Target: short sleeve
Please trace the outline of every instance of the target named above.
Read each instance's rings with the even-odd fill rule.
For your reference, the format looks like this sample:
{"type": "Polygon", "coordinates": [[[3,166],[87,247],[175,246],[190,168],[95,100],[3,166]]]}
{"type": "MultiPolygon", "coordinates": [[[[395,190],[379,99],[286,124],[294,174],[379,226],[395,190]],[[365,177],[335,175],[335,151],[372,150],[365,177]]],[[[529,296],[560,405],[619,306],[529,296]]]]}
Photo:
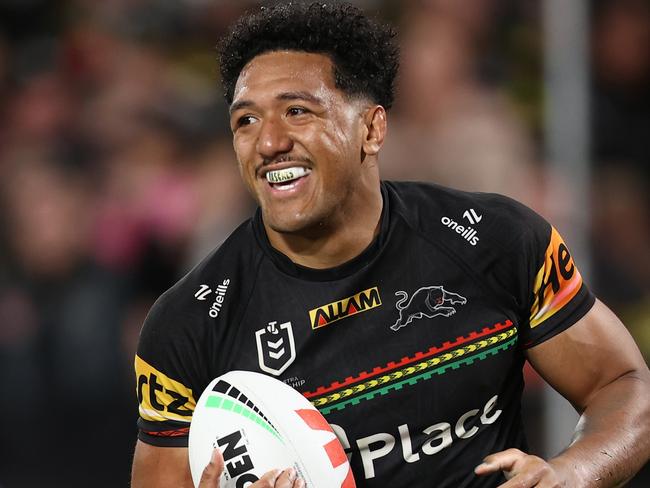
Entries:
{"type": "Polygon", "coordinates": [[[583,281],[581,274],[565,242],[556,229],[537,216],[538,222],[533,222],[533,232],[528,235],[532,239],[526,244],[528,261],[526,273],[529,281],[528,286],[529,290],[523,329],[524,339],[523,344],[525,348],[530,348],[547,340],[571,326],[586,314],[594,304],[595,298],[583,281]]]}
{"type": "Polygon", "coordinates": [[[202,351],[200,328],[193,318],[175,312],[167,303],[170,299],[164,295],[154,305],[148,315],[143,326],[134,363],[136,378],[136,392],[139,405],[138,438],[148,444],[164,447],[182,447],[187,446],[190,422],[196,405],[197,391],[206,382],[203,374],[202,351]]]}

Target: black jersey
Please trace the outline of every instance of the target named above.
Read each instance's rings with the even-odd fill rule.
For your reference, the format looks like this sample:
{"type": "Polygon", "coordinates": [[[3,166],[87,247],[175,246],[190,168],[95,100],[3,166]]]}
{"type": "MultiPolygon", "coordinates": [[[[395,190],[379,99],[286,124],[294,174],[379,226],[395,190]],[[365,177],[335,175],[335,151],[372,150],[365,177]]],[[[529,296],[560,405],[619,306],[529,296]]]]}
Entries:
{"type": "Polygon", "coordinates": [[[270,246],[259,213],[243,224],[217,249],[155,303],[143,327],[136,359],[137,391],[140,407],[140,440],[159,446],[185,446],[194,404],[211,379],[230,370],[250,370],[269,374],[296,388],[316,406],[332,426],[349,454],[358,487],[414,486],[459,487],[495,487],[501,482],[501,474],[478,478],[472,471],[486,455],[512,447],[526,449],[520,414],[524,349],[537,345],[573,325],[595,303],[559,234],[543,219],[525,206],[499,195],[462,192],[424,183],[382,183],[383,208],[380,232],[372,244],[356,258],[334,269],[314,270],[296,264],[270,246]]]}

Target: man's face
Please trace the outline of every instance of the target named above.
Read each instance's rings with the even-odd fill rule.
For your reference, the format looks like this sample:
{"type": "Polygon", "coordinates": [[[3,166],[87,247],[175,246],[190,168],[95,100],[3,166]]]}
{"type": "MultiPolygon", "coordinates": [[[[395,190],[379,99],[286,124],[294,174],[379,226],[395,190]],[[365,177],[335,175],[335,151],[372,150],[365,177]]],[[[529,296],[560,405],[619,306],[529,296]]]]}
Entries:
{"type": "Polygon", "coordinates": [[[234,147],[244,182],[262,209],[265,225],[277,232],[290,233],[313,230],[321,226],[337,225],[354,215],[350,202],[361,170],[363,130],[363,104],[349,100],[334,84],[333,67],[329,57],[319,54],[290,51],[276,51],[257,56],[248,63],[238,78],[231,107],[231,126],[234,136],[234,147]]]}

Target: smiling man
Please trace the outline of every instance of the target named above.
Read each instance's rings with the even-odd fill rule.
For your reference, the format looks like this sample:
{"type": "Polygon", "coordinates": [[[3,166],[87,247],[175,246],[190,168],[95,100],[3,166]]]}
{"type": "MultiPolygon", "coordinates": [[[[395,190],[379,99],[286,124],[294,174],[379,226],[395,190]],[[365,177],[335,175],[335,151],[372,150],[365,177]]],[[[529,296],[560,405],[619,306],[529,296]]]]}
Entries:
{"type": "Polygon", "coordinates": [[[287,255],[293,262],[313,268],[330,268],[354,258],[371,242],[378,228],[382,206],[377,157],[385,132],[386,120],[385,109],[364,98],[353,99],[335,86],[333,61],[326,55],[299,51],[279,50],[260,54],[246,64],[236,82],[230,113],[235,147],[244,181],[259,204],[266,233],[272,246],[287,255]],[[356,222],[352,233],[349,221],[352,215],[356,222]]]}
{"type": "MultiPolygon", "coordinates": [[[[531,210],[503,196],[462,192],[426,183],[382,183],[377,160],[386,134],[398,59],[393,32],[350,5],[292,3],[262,10],[239,20],[221,46],[221,68],[236,153],[244,182],[259,204],[258,211],[200,264],[156,302],[143,327],[136,360],[140,434],[134,457],[133,487],[192,487],[187,458],[187,436],[196,400],[211,379],[230,370],[252,370],[272,375],[299,390],[323,413],[347,450],[358,487],[600,487],[621,485],[647,461],[650,450],[650,372],[622,323],[587,289],[565,243],[555,229],[531,210]],[[550,460],[529,455],[521,422],[522,367],[526,360],[582,414],[571,446],[550,460]]],[[[304,485],[292,470],[269,473],[251,487],[297,488],[304,485]]],[[[225,463],[217,450],[202,477],[201,488],[216,487],[225,463]]]]}

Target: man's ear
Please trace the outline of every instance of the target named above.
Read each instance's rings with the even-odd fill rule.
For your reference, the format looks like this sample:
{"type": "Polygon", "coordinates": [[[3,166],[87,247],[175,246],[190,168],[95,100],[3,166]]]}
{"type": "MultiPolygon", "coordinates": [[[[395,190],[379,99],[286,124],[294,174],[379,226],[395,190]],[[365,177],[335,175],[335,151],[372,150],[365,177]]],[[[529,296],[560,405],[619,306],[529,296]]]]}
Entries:
{"type": "Polygon", "coordinates": [[[383,145],[387,130],[387,123],[386,110],[380,105],[374,105],[367,109],[364,115],[364,123],[365,127],[362,145],[363,152],[367,155],[376,156],[383,145]]]}

